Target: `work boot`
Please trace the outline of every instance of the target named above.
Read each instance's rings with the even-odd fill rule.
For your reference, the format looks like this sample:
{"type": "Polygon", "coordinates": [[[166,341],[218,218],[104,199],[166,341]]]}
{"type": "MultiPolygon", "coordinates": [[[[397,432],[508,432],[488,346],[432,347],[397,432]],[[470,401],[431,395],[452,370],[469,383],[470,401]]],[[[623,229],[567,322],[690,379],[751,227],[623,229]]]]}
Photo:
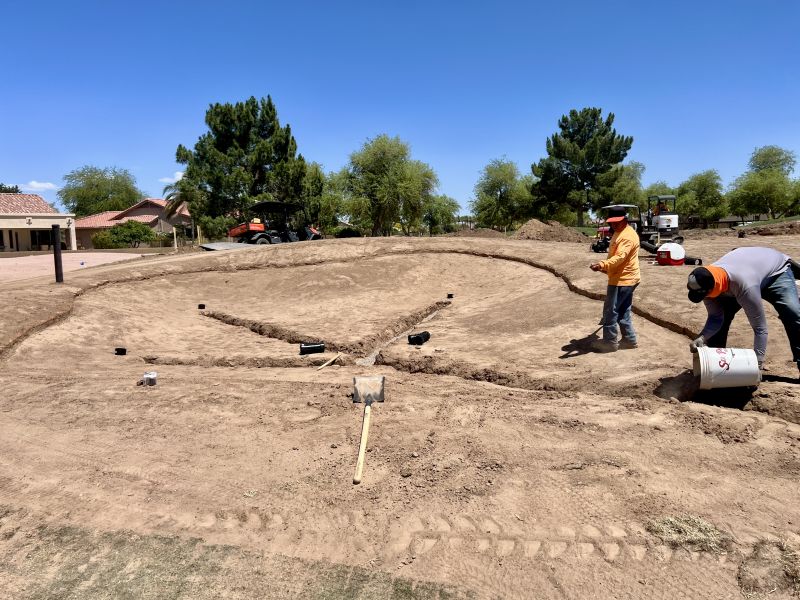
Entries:
{"type": "Polygon", "coordinates": [[[592,350],[596,352],[602,353],[606,353],[613,352],[617,351],[619,346],[616,341],[610,341],[599,339],[593,341],[592,346],[592,350]]]}
{"type": "Polygon", "coordinates": [[[634,349],[638,348],[638,342],[634,340],[622,339],[619,343],[619,349],[634,349]]]}

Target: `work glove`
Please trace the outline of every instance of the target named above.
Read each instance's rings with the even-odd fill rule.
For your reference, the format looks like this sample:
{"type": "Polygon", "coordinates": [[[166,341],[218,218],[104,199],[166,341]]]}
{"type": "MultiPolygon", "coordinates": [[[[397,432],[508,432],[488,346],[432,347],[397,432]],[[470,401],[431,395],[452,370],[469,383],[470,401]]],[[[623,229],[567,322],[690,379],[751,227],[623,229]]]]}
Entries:
{"type": "Polygon", "coordinates": [[[700,336],[693,340],[689,344],[690,352],[696,353],[698,348],[706,346],[704,336],[700,336]]]}

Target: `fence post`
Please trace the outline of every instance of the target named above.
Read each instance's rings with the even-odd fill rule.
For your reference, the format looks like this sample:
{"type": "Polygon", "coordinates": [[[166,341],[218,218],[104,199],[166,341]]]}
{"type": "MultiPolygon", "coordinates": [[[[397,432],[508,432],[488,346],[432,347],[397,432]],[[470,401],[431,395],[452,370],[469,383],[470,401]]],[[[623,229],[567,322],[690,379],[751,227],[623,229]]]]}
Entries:
{"type": "Polygon", "coordinates": [[[63,274],[62,259],[61,246],[60,225],[56,224],[52,224],[51,239],[53,247],[55,272],[55,278],[57,283],[63,283],[63,274]]]}

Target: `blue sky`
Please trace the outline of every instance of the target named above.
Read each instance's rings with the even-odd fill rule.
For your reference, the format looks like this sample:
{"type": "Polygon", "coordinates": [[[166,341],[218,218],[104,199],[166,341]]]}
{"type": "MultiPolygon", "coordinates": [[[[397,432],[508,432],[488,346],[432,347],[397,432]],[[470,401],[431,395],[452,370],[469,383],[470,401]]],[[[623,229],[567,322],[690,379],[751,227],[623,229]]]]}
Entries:
{"type": "Polygon", "coordinates": [[[302,155],[337,171],[366,140],[384,132],[409,142],[414,157],[430,164],[440,177],[440,190],[467,206],[480,171],[490,160],[504,156],[516,162],[524,174],[544,154],[545,138],[556,130],[557,119],[572,108],[596,106],[615,113],[618,132],[635,137],[629,159],[645,163],[644,184],[663,179],[674,186],[694,172],[716,168],[726,184],[744,171],[753,148],[772,143],[800,153],[800,3],[795,0],[660,2],[635,1],[487,2],[458,1],[286,2],[39,2],[4,2],[3,50],[0,54],[0,182],[18,184],[53,201],[65,173],[87,164],[128,168],[146,193],[159,197],[165,181],[181,169],[173,159],[179,142],[191,147],[204,130],[204,114],[209,104],[272,95],[282,122],[291,124],[302,155]]]}

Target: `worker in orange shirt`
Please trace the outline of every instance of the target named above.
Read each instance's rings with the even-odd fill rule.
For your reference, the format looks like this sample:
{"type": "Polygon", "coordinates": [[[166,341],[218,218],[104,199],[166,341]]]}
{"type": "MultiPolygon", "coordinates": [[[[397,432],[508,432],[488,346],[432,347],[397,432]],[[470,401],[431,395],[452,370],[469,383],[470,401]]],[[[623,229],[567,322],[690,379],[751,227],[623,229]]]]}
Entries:
{"type": "Polygon", "coordinates": [[[607,259],[590,265],[592,271],[607,273],[608,277],[607,292],[603,312],[603,338],[592,345],[595,350],[601,352],[613,352],[620,348],[627,349],[638,347],[637,339],[631,318],[633,294],[640,281],[640,273],[638,256],[639,250],[639,239],[637,233],[628,223],[626,211],[623,207],[610,207],[606,221],[614,232],[611,239],[607,259]],[[622,340],[617,340],[621,329],[622,340]]]}

